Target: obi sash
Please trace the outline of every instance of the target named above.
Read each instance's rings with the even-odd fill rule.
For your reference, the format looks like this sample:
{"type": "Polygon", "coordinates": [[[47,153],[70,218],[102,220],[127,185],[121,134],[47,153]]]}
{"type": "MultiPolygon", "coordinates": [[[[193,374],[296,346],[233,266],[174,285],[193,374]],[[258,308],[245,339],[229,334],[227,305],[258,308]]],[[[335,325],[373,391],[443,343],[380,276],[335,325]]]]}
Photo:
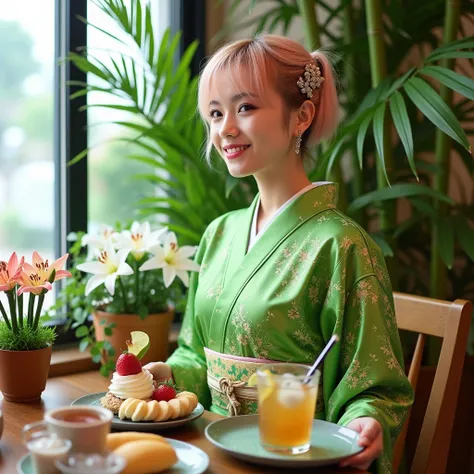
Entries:
{"type": "MultiPolygon", "coordinates": [[[[212,350],[208,348],[204,348],[207,364],[207,380],[212,399],[212,407],[213,411],[231,416],[254,414],[258,413],[258,400],[257,387],[247,385],[249,379],[257,370],[261,366],[267,364],[279,363],[283,362],[224,354],[212,350]]],[[[317,399],[316,414],[324,414],[324,408],[323,393],[321,385],[322,378],[321,376],[317,399]]]]}

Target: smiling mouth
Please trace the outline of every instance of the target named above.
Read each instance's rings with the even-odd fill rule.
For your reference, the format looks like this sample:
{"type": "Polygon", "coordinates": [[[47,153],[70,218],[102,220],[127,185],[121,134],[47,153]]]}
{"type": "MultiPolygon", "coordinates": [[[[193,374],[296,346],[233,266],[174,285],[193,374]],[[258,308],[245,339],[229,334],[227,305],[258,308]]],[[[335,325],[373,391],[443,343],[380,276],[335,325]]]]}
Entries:
{"type": "Polygon", "coordinates": [[[240,146],[229,148],[225,148],[224,150],[226,154],[233,154],[238,153],[244,151],[250,147],[250,145],[242,145],[244,146],[240,146]]]}

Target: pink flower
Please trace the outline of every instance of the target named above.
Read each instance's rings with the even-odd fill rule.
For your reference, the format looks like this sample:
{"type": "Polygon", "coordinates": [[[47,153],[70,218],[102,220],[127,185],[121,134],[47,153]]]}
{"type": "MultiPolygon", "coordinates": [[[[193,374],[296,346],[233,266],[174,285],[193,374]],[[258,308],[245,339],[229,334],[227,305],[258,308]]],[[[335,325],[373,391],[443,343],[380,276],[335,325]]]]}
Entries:
{"type": "Polygon", "coordinates": [[[52,289],[51,283],[37,273],[31,265],[25,263],[25,268],[21,275],[21,282],[22,286],[17,291],[18,296],[25,292],[30,292],[36,295],[40,295],[44,291],[48,291],[52,289]]]}
{"type": "MultiPolygon", "coordinates": [[[[33,264],[32,266],[42,279],[44,276],[46,280],[49,280],[51,274],[54,268],[55,272],[56,270],[54,281],[57,281],[66,277],[70,277],[71,273],[66,270],[61,270],[61,268],[64,264],[68,258],[69,254],[67,253],[55,261],[50,265],[47,259],[45,260],[34,250],[32,257],[33,264]]],[[[24,267],[29,266],[27,262],[24,267]]]]}
{"type": "Polygon", "coordinates": [[[21,258],[20,263],[15,252],[13,252],[9,259],[8,263],[4,261],[0,261],[0,291],[8,291],[15,287],[15,286],[20,280],[22,270],[24,263],[24,257],[21,258]]]}
{"type": "Polygon", "coordinates": [[[50,266],[48,260],[44,260],[35,250],[32,257],[33,265],[25,262],[21,276],[21,281],[22,285],[17,292],[20,295],[25,292],[31,292],[36,295],[40,294],[44,291],[48,291],[52,289],[52,285],[49,281],[52,271],[56,270],[54,281],[71,276],[71,273],[65,270],[60,270],[68,257],[68,253],[54,261],[50,266]]]}

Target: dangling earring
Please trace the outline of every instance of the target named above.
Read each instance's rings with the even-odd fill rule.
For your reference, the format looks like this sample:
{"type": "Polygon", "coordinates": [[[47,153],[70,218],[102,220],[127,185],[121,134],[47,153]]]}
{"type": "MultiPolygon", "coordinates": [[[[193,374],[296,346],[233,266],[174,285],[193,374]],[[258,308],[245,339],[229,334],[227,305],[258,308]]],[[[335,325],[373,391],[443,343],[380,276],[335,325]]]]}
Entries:
{"type": "Polygon", "coordinates": [[[295,153],[298,155],[300,152],[301,145],[302,141],[302,137],[301,132],[302,131],[298,130],[296,139],[295,148],[295,153]]]}

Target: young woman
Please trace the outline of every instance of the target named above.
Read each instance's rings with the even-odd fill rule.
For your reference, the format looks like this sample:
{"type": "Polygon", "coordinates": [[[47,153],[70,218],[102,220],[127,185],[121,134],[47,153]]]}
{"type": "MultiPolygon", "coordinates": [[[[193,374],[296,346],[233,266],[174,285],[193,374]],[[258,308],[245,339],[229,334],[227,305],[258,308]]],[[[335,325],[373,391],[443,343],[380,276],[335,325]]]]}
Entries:
{"type": "Polygon", "coordinates": [[[199,110],[209,127],[209,152],[213,145],[234,177],[254,176],[260,191],[249,208],[228,213],[210,224],[203,237],[196,256],[202,271],[192,276],[188,304],[179,340],[179,347],[166,363],[160,362],[148,366],[158,380],[172,376],[180,388],[194,391],[206,408],[219,413],[232,415],[254,413],[257,409],[255,392],[245,384],[260,364],[275,361],[311,364],[333,334],[338,334],[341,341],[325,359],[316,416],[360,431],[360,444],[367,448],[345,463],[365,470],[374,462],[373,469],[384,474],[391,472],[391,448],[412,402],[412,389],[404,373],[401,348],[394,313],[391,285],[380,249],[359,225],[337,210],[337,185],[329,182],[310,183],[304,170],[303,159],[307,146],[331,135],[337,126],[338,102],[330,64],[321,52],[310,53],[289,38],[267,35],[226,45],[214,54],[202,72],[199,89],[199,110]]]}

